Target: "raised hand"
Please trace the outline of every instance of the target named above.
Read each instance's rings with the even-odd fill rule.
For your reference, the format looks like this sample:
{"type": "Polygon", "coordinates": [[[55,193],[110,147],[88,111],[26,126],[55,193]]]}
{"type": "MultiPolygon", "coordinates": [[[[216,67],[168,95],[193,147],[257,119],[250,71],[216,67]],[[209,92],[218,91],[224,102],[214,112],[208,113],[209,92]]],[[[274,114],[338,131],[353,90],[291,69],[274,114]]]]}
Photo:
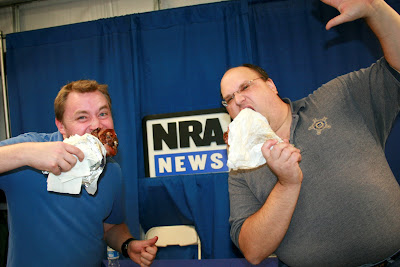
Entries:
{"type": "Polygon", "coordinates": [[[323,2],[337,9],[341,14],[332,19],[327,23],[326,28],[328,30],[333,27],[340,24],[362,18],[364,18],[367,23],[378,39],[382,47],[385,59],[395,69],[400,72],[400,16],[396,11],[383,0],[320,0],[323,2]]]}
{"type": "Polygon", "coordinates": [[[341,14],[335,17],[329,21],[326,25],[326,29],[328,30],[333,27],[347,22],[353,21],[357,19],[367,17],[374,12],[374,8],[373,8],[372,4],[375,0],[320,0],[324,3],[333,7],[337,9],[341,14]]]}
{"type": "Polygon", "coordinates": [[[300,150],[296,148],[292,145],[285,139],[283,143],[279,143],[275,140],[269,140],[265,142],[261,149],[264,157],[268,165],[271,170],[277,177],[280,183],[284,185],[293,184],[301,184],[303,177],[302,171],[299,166],[299,162],[301,161],[301,157],[300,150]]]}

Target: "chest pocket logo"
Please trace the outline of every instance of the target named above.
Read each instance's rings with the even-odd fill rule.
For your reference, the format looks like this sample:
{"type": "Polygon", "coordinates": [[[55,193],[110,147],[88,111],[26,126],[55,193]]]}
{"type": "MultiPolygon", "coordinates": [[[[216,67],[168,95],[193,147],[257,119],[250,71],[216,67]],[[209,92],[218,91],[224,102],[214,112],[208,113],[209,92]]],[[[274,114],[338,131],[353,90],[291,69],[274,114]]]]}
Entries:
{"type": "Polygon", "coordinates": [[[320,135],[322,131],[322,130],[331,128],[331,124],[330,126],[327,122],[327,117],[323,117],[322,119],[318,119],[314,118],[313,120],[313,124],[307,129],[310,130],[315,130],[318,136],[319,135],[320,135]]]}

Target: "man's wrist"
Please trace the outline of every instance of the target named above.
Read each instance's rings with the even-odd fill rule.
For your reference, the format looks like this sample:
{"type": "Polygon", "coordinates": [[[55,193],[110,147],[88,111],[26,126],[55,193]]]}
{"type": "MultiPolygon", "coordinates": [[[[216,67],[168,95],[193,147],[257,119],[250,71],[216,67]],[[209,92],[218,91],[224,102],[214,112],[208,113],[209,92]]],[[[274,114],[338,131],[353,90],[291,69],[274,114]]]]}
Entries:
{"type": "Polygon", "coordinates": [[[129,258],[128,250],[129,244],[130,242],[135,240],[135,238],[131,237],[133,238],[129,238],[124,242],[123,243],[121,246],[121,251],[123,256],[129,258]]]}

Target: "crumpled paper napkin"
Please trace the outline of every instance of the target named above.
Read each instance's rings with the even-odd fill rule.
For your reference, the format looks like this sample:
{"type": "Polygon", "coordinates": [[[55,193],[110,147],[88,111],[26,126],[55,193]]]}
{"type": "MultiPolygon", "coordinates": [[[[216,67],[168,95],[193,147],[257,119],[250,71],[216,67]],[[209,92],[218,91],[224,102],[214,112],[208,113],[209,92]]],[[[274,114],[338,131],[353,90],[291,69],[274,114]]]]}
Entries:
{"type": "Polygon", "coordinates": [[[106,149],[99,139],[90,134],[87,133],[82,136],[75,135],[63,140],[63,142],[77,146],[85,155],[84,160],[81,162],[78,160],[75,166],[67,172],[63,172],[59,175],[54,175],[53,173],[49,173],[47,180],[47,190],[55,192],[73,194],[80,194],[82,185],[84,185],[87,193],[94,195],[97,190],[97,182],[99,177],[103,170],[106,163],[106,149]]]}
{"type": "Polygon", "coordinates": [[[275,133],[271,128],[267,119],[259,113],[251,109],[247,108],[241,111],[229,125],[228,144],[229,145],[227,166],[231,169],[235,170],[240,169],[248,169],[255,168],[266,163],[264,156],[262,155],[261,148],[265,141],[272,139],[278,140],[279,143],[284,141],[278,136],[275,133]]]}

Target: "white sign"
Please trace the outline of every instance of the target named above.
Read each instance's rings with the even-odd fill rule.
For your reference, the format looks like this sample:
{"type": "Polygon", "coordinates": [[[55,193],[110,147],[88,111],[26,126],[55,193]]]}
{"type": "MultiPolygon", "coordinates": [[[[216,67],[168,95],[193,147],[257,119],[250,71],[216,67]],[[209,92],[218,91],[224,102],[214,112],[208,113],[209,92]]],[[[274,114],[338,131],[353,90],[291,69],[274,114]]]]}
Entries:
{"type": "Polygon", "coordinates": [[[223,133],[227,131],[231,118],[222,107],[221,109],[202,110],[190,112],[185,112],[165,114],[146,116],[143,120],[144,147],[146,155],[146,176],[150,177],[217,172],[228,172],[226,144],[223,139],[223,133]]]}

